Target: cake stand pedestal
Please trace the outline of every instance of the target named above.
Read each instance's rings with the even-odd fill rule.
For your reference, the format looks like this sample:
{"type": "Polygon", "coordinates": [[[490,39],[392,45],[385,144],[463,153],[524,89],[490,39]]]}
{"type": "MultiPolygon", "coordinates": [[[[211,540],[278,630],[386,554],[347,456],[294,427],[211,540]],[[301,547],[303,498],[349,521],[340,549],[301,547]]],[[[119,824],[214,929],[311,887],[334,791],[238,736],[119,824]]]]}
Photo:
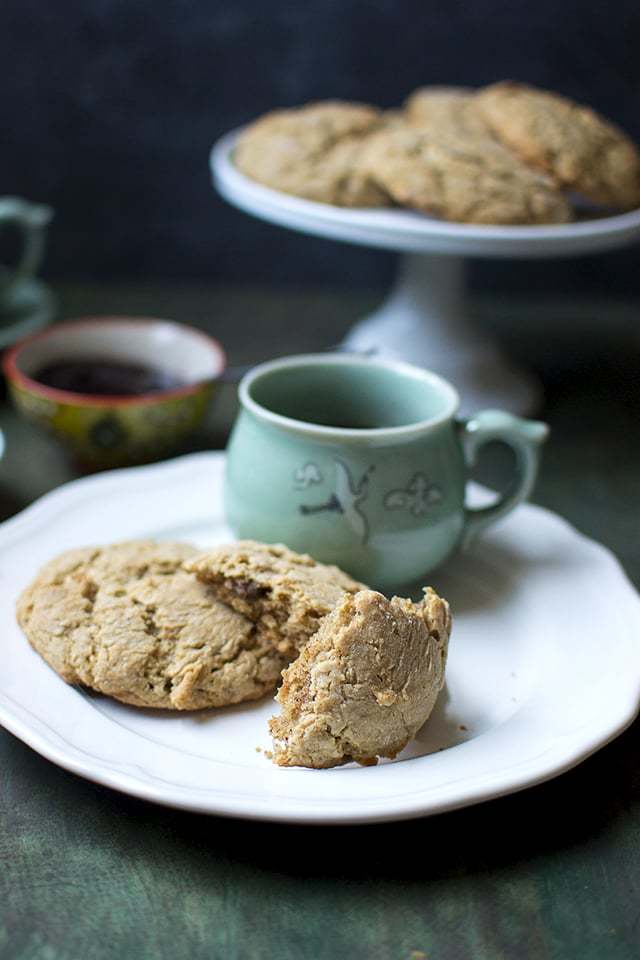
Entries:
{"type": "Polygon", "coordinates": [[[454,384],[461,395],[463,411],[468,413],[483,407],[501,407],[520,413],[530,412],[538,406],[541,398],[541,388],[533,376],[511,364],[491,340],[481,337],[468,316],[464,284],[465,260],[457,255],[415,254],[401,255],[396,282],[380,307],[354,325],[343,342],[344,350],[406,360],[436,371],[454,384]]]}
{"type": "Polygon", "coordinates": [[[211,150],[210,164],[215,187],[226,200],[246,212],[273,223],[308,234],[402,253],[396,284],[381,306],[354,326],[341,345],[345,350],[410,361],[438,372],[452,382],[460,392],[463,415],[484,407],[500,407],[521,414],[533,412],[541,399],[540,385],[529,373],[512,365],[490,339],[475,330],[466,302],[464,278],[465,258],[546,258],[569,257],[613,249],[640,239],[640,210],[616,216],[579,220],[569,224],[532,226],[485,226],[449,223],[404,209],[345,209],[297,198],[265,187],[245,177],[232,163],[232,151],[240,131],[234,131],[221,138],[211,150]]]}

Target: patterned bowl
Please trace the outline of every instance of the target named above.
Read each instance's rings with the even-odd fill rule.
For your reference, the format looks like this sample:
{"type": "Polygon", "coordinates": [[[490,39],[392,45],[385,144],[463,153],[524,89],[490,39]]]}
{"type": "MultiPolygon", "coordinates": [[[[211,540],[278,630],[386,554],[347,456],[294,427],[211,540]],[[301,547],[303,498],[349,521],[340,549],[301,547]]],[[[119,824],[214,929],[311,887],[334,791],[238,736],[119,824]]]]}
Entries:
{"type": "Polygon", "coordinates": [[[24,416],[55,434],[84,468],[102,469],[158,460],[175,453],[201,421],[226,362],[224,351],[218,342],[200,330],[168,320],[132,317],[95,317],[57,324],[16,344],[3,358],[3,367],[13,401],[24,416]],[[157,369],[180,383],[179,387],[132,395],[104,395],[71,391],[39,383],[34,376],[48,364],[97,358],[108,362],[136,364],[157,369]]]}

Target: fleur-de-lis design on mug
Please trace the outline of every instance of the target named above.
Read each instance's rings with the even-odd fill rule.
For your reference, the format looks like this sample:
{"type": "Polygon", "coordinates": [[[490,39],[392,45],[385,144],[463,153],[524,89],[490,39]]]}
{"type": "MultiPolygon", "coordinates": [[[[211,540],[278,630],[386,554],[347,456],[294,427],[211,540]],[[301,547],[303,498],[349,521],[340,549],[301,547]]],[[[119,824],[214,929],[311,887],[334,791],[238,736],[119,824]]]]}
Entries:
{"type": "Polygon", "coordinates": [[[408,510],[414,516],[423,516],[431,506],[439,504],[443,499],[442,490],[435,484],[430,483],[424,473],[419,472],[414,474],[405,488],[393,490],[387,493],[384,499],[384,506],[389,510],[402,509],[408,510]]]}

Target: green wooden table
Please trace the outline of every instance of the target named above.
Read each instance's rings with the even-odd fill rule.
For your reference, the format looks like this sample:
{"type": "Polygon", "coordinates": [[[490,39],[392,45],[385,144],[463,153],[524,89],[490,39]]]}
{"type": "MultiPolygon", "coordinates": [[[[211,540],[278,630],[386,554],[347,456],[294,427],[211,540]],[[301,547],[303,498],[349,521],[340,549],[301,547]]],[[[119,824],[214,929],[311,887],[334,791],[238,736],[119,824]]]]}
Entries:
{"type": "MultiPolygon", "coordinates": [[[[7,733],[0,731],[0,959],[5,960],[174,960],[275,958],[285,960],[499,960],[503,958],[565,960],[631,960],[640,954],[640,727],[637,722],[621,737],[574,770],[546,784],[500,800],[433,818],[380,826],[328,828],[293,827],[208,818],[160,808],[94,785],[53,766],[7,733]]],[[[534,499],[614,549],[635,584],[640,585],[640,434],[639,347],[632,325],[599,323],[592,328],[557,321],[547,309],[547,326],[517,323],[517,310],[485,301],[477,304],[478,324],[486,323],[515,355],[533,365],[544,381],[547,400],[543,414],[553,428],[534,499]]],[[[76,287],[61,288],[62,314],[130,312],[169,316],[199,324],[221,336],[234,364],[330,345],[376,297],[315,291],[228,290],[194,286],[76,287]]],[[[0,414],[8,449],[0,468],[0,513],[5,518],[73,474],[55,443],[34,433],[4,404],[0,414]]],[[[234,410],[233,390],[227,387],[216,414],[193,444],[198,447],[221,446],[234,410]]],[[[497,450],[480,471],[480,478],[500,480],[501,463],[497,450]]]]}

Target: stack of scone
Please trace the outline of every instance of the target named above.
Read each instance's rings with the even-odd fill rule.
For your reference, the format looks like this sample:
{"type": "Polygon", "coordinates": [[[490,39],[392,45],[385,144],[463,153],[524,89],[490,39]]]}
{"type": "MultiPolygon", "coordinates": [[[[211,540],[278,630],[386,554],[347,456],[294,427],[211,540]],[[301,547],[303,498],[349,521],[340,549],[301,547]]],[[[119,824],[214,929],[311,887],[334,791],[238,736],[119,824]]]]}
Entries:
{"type": "Polygon", "coordinates": [[[443,683],[451,621],[448,604],[429,588],[421,602],[386,597],[358,583],[336,567],[320,564],[283,546],[244,541],[202,553],[187,544],[134,541],[107,546],[70,550],[46,564],[18,599],[17,618],[31,645],[67,683],[80,684],[134,706],[186,710],[217,707],[253,700],[277,691],[282,713],[270,721],[276,763],[283,766],[330,767],[353,760],[366,765],[397,754],[428,719],[443,683]]]}
{"type": "Polygon", "coordinates": [[[402,110],[383,112],[371,106],[338,101],[322,102],[267,114],[245,128],[234,150],[234,162],[245,175],[271,188],[311,200],[348,207],[404,206],[452,221],[482,224],[536,224],[568,222],[574,217],[573,201],[578,198],[608,210],[628,210],[640,205],[640,151],[622,131],[590,109],[554,93],[509,81],[473,91],[461,88],[424,87],[411,94],[402,110]]]}

